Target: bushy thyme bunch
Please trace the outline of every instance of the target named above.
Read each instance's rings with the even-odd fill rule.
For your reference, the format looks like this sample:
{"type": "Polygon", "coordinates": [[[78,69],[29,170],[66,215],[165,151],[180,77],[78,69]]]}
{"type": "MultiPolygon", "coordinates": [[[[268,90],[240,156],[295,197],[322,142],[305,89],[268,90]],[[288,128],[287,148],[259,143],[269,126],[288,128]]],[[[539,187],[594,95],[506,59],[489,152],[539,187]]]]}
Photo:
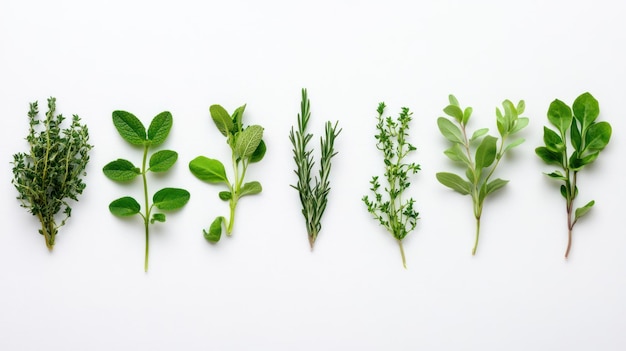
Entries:
{"type": "Polygon", "coordinates": [[[307,127],[310,116],[310,102],[308,98],[306,89],[302,89],[301,114],[298,114],[298,129],[294,131],[293,126],[290,132],[289,138],[293,146],[294,159],[297,169],[293,171],[298,175],[298,183],[291,186],[298,191],[302,207],[302,213],[305,219],[311,250],[313,247],[316,239],[321,229],[321,219],[327,205],[327,200],[330,189],[329,177],[331,169],[331,159],[338,153],[334,151],[334,141],[341,131],[337,129],[337,123],[333,126],[329,120],[325,125],[325,136],[320,138],[321,154],[319,172],[319,178],[315,177],[315,184],[311,186],[311,174],[314,163],[311,149],[308,149],[308,144],[314,135],[306,132],[307,127]]]}
{"type": "Polygon", "coordinates": [[[388,184],[383,188],[388,195],[383,200],[383,195],[380,190],[381,185],[378,176],[374,176],[370,182],[372,186],[370,190],[375,194],[372,200],[366,195],[362,199],[368,210],[380,224],[392,234],[399,244],[403,265],[406,269],[406,261],[402,241],[416,226],[419,214],[414,208],[415,199],[403,200],[403,192],[410,186],[409,175],[417,173],[421,167],[415,163],[403,163],[409,153],[417,149],[407,141],[409,125],[412,119],[412,113],[404,106],[397,120],[383,116],[385,105],[382,101],[378,107],[377,128],[379,132],[375,137],[377,141],[377,148],[382,151],[385,167],[385,178],[388,184]]]}
{"type": "Polygon", "coordinates": [[[13,184],[19,193],[18,198],[22,206],[39,219],[42,227],[38,232],[44,236],[48,249],[52,250],[55,243],[55,238],[59,229],[71,215],[72,210],[67,201],[69,199],[76,201],[85,188],[85,184],[81,177],[87,175],[84,171],[89,160],[89,152],[93,146],[88,143],[89,137],[87,126],[80,124],[80,119],[78,115],[73,115],[69,128],[63,129],[61,125],[65,119],[61,114],[55,116],[56,100],[53,96],[48,101],[48,109],[45,120],[38,119],[38,102],[31,103],[28,114],[29,122],[29,132],[26,139],[30,146],[29,152],[13,154],[13,184]],[[55,217],[58,213],[62,214],[58,225],[55,217]]]}

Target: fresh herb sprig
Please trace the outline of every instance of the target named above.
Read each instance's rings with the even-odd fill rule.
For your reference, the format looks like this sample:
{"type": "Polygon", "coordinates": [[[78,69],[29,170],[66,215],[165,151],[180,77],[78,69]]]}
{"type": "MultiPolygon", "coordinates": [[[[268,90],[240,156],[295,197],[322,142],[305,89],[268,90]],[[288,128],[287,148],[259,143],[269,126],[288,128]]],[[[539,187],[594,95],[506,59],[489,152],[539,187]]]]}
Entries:
{"type": "Polygon", "coordinates": [[[580,218],[590,211],[595,202],[592,200],[582,207],[575,209],[574,202],[578,194],[577,175],[584,167],[595,161],[599,154],[608,145],[612,132],[612,128],[608,122],[595,122],[600,112],[598,101],[588,92],[577,97],[571,108],[563,102],[557,99],[550,104],[547,116],[550,123],[556,127],[557,131],[544,126],[544,134],[543,138],[545,145],[535,149],[536,154],[547,164],[560,166],[563,171],[557,170],[548,174],[549,177],[564,182],[560,187],[560,192],[566,201],[568,236],[568,242],[565,256],[567,260],[572,244],[572,233],[574,226],[580,218]],[[568,146],[572,147],[572,152],[568,155],[568,146]]]}
{"type": "Polygon", "coordinates": [[[333,126],[329,120],[325,124],[325,136],[320,138],[321,154],[319,172],[319,178],[315,177],[315,184],[311,186],[311,174],[314,163],[312,152],[307,146],[313,135],[306,132],[307,127],[310,117],[310,102],[308,98],[306,89],[302,89],[301,112],[298,116],[298,129],[291,128],[289,137],[293,147],[294,159],[297,169],[294,171],[298,177],[297,185],[290,185],[299,192],[300,201],[302,205],[302,213],[305,219],[310,246],[312,251],[316,239],[321,229],[321,219],[326,207],[330,186],[329,177],[331,169],[331,159],[338,153],[334,151],[334,143],[341,130],[337,130],[338,122],[333,126]]]}
{"type": "Polygon", "coordinates": [[[442,172],[436,174],[438,181],[442,184],[464,195],[470,195],[473,202],[473,209],[476,222],[476,235],[472,255],[476,255],[480,231],[480,222],[483,209],[483,203],[487,196],[506,185],[509,181],[498,178],[491,180],[493,174],[506,152],[524,142],[524,138],[518,138],[508,143],[508,138],[519,132],[528,125],[529,119],[525,117],[518,117],[524,112],[525,104],[522,99],[516,106],[510,101],[506,100],[502,103],[504,113],[496,107],[496,116],[497,128],[500,135],[500,141],[498,145],[498,138],[488,135],[488,128],[477,129],[468,139],[467,125],[473,110],[470,106],[463,110],[454,95],[449,95],[449,105],[442,110],[456,123],[445,117],[439,117],[437,121],[439,129],[443,136],[453,144],[444,154],[454,161],[462,164],[466,167],[465,175],[467,180],[454,173],[442,172]]]}
{"type": "Polygon", "coordinates": [[[107,164],[103,169],[105,176],[114,181],[123,183],[133,181],[137,176],[141,176],[143,183],[144,207],[144,213],[141,213],[141,205],[133,197],[127,196],[112,201],[109,206],[110,213],[120,217],[127,217],[139,214],[144,221],[145,235],[145,252],[144,271],[148,271],[149,251],[149,225],[158,222],[166,222],[166,214],[159,212],[153,212],[153,208],[163,211],[168,211],[180,209],[188,202],[190,195],[188,191],[183,189],[165,187],[154,194],[150,205],[147,177],[148,172],[162,173],[169,170],[175,163],[178,157],[177,152],[170,150],[162,150],[152,153],[148,162],[148,153],[151,149],[160,145],[165,141],[171,129],[173,122],[172,114],[166,111],[159,114],[153,118],[147,131],[141,121],[131,113],[124,111],[114,111],[112,115],[113,123],[122,138],[132,145],[142,147],[143,153],[141,168],[135,166],[132,162],[125,159],[118,159],[107,164]]]}
{"type": "Polygon", "coordinates": [[[29,132],[26,139],[30,146],[30,151],[13,155],[13,184],[19,193],[18,198],[22,206],[39,219],[41,226],[39,233],[43,235],[48,249],[52,250],[60,227],[64,225],[71,214],[72,210],[68,202],[68,198],[78,202],[78,195],[82,194],[86,186],[81,177],[86,175],[85,169],[89,161],[89,152],[93,146],[88,143],[89,135],[87,126],[80,123],[80,117],[74,114],[69,128],[63,129],[62,124],[65,119],[61,114],[55,116],[56,100],[53,96],[48,100],[48,109],[45,120],[40,120],[38,116],[38,102],[30,103],[30,108],[28,113],[29,123],[29,132]],[[60,212],[62,216],[58,225],[55,218],[60,212]]]}
{"type": "Polygon", "coordinates": [[[415,199],[411,198],[403,202],[403,193],[410,186],[409,175],[417,173],[420,169],[420,165],[413,163],[405,163],[405,157],[417,149],[407,141],[409,125],[412,119],[412,114],[407,107],[403,107],[399,117],[395,120],[390,117],[383,118],[385,105],[382,101],[378,107],[377,125],[378,133],[375,137],[377,141],[377,148],[382,151],[385,168],[384,174],[387,184],[383,189],[388,195],[384,198],[380,189],[381,185],[378,176],[373,176],[370,182],[372,186],[370,190],[375,194],[371,200],[367,195],[362,198],[368,210],[381,225],[386,228],[388,232],[392,234],[399,244],[403,265],[406,269],[406,260],[402,241],[416,226],[419,214],[414,208],[415,199]]]}
{"type": "Polygon", "coordinates": [[[220,133],[226,137],[226,141],[231,149],[231,157],[234,180],[231,184],[227,176],[224,165],[218,160],[199,155],[189,163],[190,172],[201,180],[213,184],[224,184],[228,190],[219,192],[219,198],[225,201],[229,201],[230,215],[228,222],[224,216],[218,216],[211,224],[208,231],[203,230],[204,237],[209,241],[215,243],[220,240],[222,231],[222,223],[226,228],[227,235],[231,235],[234,223],[236,207],[239,199],[244,196],[257,194],[262,191],[262,185],[257,181],[243,183],[248,166],[252,163],[261,161],[266,151],[266,145],[262,139],[264,128],[258,125],[249,126],[244,128],[242,120],[246,105],[241,106],[234,111],[232,117],[221,105],[211,105],[210,110],[211,117],[220,133]]]}

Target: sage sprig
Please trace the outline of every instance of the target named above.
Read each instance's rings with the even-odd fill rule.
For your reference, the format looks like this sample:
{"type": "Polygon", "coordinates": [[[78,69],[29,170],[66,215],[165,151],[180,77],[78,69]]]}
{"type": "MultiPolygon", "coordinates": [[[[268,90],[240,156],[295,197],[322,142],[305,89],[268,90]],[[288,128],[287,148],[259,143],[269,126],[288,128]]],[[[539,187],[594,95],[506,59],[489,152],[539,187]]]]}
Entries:
{"type": "Polygon", "coordinates": [[[408,155],[417,149],[407,141],[409,125],[412,119],[412,113],[404,106],[399,116],[395,121],[391,116],[383,117],[385,106],[383,101],[378,106],[377,126],[378,132],[375,136],[377,148],[382,151],[385,170],[384,176],[387,183],[384,189],[386,196],[380,191],[381,184],[378,176],[373,176],[370,182],[371,186],[370,190],[374,193],[374,197],[363,196],[362,200],[365,204],[368,211],[396,239],[400,248],[403,265],[406,269],[406,260],[402,241],[416,226],[419,214],[414,208],[415,199],[411,198],[403,201],[403,193],[410,185],[409,176],[416,173],[420,170],[420,165],[413,163],[406,163],[405,160],[408,155]]]}
{"type": "Polygon", "coordinates": [[[231,236],[235,218],[235,212],[238,201],[241,197],[261,193],[262,185],[257,181],[243,183],[248,166],[252,163],[261,161],[266,151],[266,146],[263,140],[263,127],[256,125],[249,126],[244,128],[242,122],[245,105],[241,106],[234,111],[232,117],[221,105],[211,105],[210,112],[213,122],[222,135],[226,137],[226,141],[231,149],[231,159],[233,171],[233,183],[227,176],[223,163],[216,159],[212,159],[204,156],[198,156],[189,163],[190,172],[201,180],[213,184],[224,184],[228,190],[219,192],[219,198],[224,201],[229,201],[230,215],[228,222],[225,217],[219,216],[212,222],[208,230],[203,230],[204,238],[213,243],[220,241],[222,230],[222,225],[226,226],[226,234],[231,236]]]}
{"type": "Polygon", "coordinates": [[[141,176],[143,182],[144,208],[144,213],[141,213],[141,205],[133,197],[125,196],[112,201],[109,206],[110,213],[120,217],[129,217],[139,214],[143,219],[145,231],[145,250],[144,271],[148,271],[149,251],[149,225],[158,222],[166,222],[166,217],[165,213],[153,211],[155,208],[161,211],[168,211],[180,209],[188,202],[190,195],[188,191],[183,189],[166,187],[154,193],[150,205],[147,177],[148,172],[162,173],[167,171],[176,163],[178,156],[177,152],[170,150],[160,150],[152,153],[148,161],[148,154],[150,150],[162,144],[166,139],[170,132],[173,122],[172,114],[166,111],[159,114],[153,118],[147,131],[145,127],[139,119],[131,113],[117,110],[112,113],[113,124],[123,139],[132,145],[142,147],[143,155],[140,168],[134,165],[131,161],[124,159],[118,159],[107,164],[103,169],[105,176],[114,181],[123,183],[133,181],[137,176],[141,176]]]}
{"type": "Polygon", "coordinates": [[[55,115],[56,99],[51,96],[48,100],[48,110],[44,121],[38,118],[38,101],[31,103],[28,114],[29,122],[29,132],[26,139],[30,147],[30,151],[13,154],[13,184],[19,193],[18,199],[22,207],[26,208],[31,214],[37,217],[41,224],[40,234],[44,236],[46,244],[49,250],[53,249],[59,228],[65,224],[72,212],[68,199],[78,201],[78,195],[82,194],[86,186],[81,177],[86,176],[85,169],[89,161],[89,152],[93,146],[88,143],[89,135],[87,126],[80,123],[79,115],[74,115],[68,128],[62,128],[62,124],[65,119],[61,114],[55,115]],[[60,213],[60,223],[56,218],[60,213]]]}
{"type": "Polygon", "coordinates": [[[563,102],[557,99],[550,104],[547,116],[550,123],[556,127],[556,131],[545,126],[543,138],[545,145],[535,149],[536,154],[547,164],[559,166],[561,170],[557,170],[551,173],[545,173],[551,178],[563,182],[560,187],[560,192],[566,201],[568,236],[568,242],[565,254],[566,260],[569,255],[572,243],[572,233],[574,226],[580,218],[590,211],[596,201],[590,201],[583,206],[575,209],[574,203],[578,194],[577,175],[582,169],[596,160],[600,153],[608,145],[612,132],[611,125],[607,122],[595,122],[600,113],[599,102],[588,92],[577,97],[571,108],[563,102]],[[572,152],[568,154],[568,146],[571,147],[572,152]]]}
{"type": "Polygon", "coordinates": [[[337,130],[338,121],[334,126],[328,120],[325,125],[325,136],[320,138],[321,154],[319,172],[319,178],[315,177],[314,185],[311,184],[311,174],[314,163],[312,150],[308,148],[308,143],[314,136],[306,131],[310,116],[310,102],[308,98],[306,89],[302,89],[301,112],[298,116],[298,129],[291,128],[289,137],[293,146],[294,160],[296,164],[295,172],[298,177],[297,185],[290,185],[298,191],[302,209],[302,213],[305,219],[310,246],[312,251],[316,239],[321,229],[321,219],[327,205],[327,200],[330,189],[329,177],[331,169],[331,159],[338,153],[334,151],[334,143],[341,130],[337,130]]]}
{"type": "Polygon", "coordinates": [[[482,128],[473,132],[470,137],[467,128],[473,109],[469,107],[462,109],[458,101],[454,95],[449,95],[449,105],[442,110],[451,118],[439,117],[437,123],[440,131],[445,138],[453,145],[443,153],[454,161],[461,164],[465,167],[465,178],[454,173],[442,172],[436,174],[438,181],[442,184],[464,195],[470,195],[473,202],[473,210],[476,221],[475,243],[471,254],[476,255],[479,239],[481,219],[485,198],[506,185],[509,181],[498,178],[491,180],[495,170],[507,151],[525,142],[523,138],[518,138],[508,142],[509,138],[520,131],[528,125],[529,118],[519,116],[524,112],[525,104],[522,99],[517,105],[506,99],[502,104],[503,110],[496,108],[496,116],[497,128],[500,135],[500,140],[498,144],[498,138],[488,135],[488,128],[482,128]]]}

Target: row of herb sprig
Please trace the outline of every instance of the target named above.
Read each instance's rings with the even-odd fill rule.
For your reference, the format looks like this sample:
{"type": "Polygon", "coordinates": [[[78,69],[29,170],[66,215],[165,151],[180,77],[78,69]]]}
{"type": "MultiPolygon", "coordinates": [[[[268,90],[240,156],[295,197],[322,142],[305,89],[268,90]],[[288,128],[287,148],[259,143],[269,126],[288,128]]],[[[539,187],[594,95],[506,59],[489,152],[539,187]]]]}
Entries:
{"type": "MultiPolygon", "coordinates": [[[[13,185],[18,189],[20,204],[40,220],[42,228],[39,232],[45,237],[48,248],[52,250],[58,230],[72,214],[68,199],[76,200],[86,186],[82,179],[92,145],[88,144],[89,135],[86,126],[80,124],[80,118],[75,114],[69,128],[62,130],[63,115],[55,115],[56,100],[48,99],[48,112],[43,122],[37,119],[38,107],[36,102],[30,105],[28,141],[31,147],[29,152],[14,154],[13,185]],[[55,217],[61,211],[63,215],[59,225],[55,217]]],[[[507,99],[496,111],[496,123],[500,138],[489,136],[487,128],[476,129],[470,136],[467,126],[473,111],[471,107],[462,108],[455,96],[449,95],[449,105],[443,110],[448,116],[436,120],[441,133],[453,145],[443,153],[465,167],[465,177],[444,171],[436,174],[439,182],[457,192],[471,196],[476,220],[476,237],[472,254],[476,254],[484,200],[491,194],[506,185],[509,181],[498,178],[492,179],[496,168],[507,152],[525,141],[521,138],[509,139],[528,125],[529,119],[521,116],[525,107],[524,100],[515,105],[507,99]]],[[[566,259],[571,249],[573,226],[596,204],[593,200],[575,210],[574,201],[578,197],[577,176],[583,168],[595,161],[610,139],[612,131],[609,122],[596,122],[599,112],[599,103],[590,93],[584,93],[575,100],[571,108],[560,100],[554,100],[548,111],[548,120],[558,131],[544,127],[544,146],[538,147],[535,152],[545,163],[557,165],[562,168],[546,175],[563,182],[559,190],[566,201],[568,237],[566,259]]],[[[149,172],[159,173],[168,171],[177,161],[178,154],[171,150],[150,151],[165,142],[173,123],[172,115],[166,111],[155,116],[147,129],[137,117],[127,111],[113,111],[113,124],[124,140],[143,149],[140,167],[125,159],[114,160],[103,168],[104,175],[117,182],[130,182],[141,175],[143,186],[143,213],[139,202],[128,195],[112,201],[109,207],[112,214],[122,217],[138,215],[143,219],[146,239],[144,269],[148,269],[150,224],[166,221],[165,212],[182,208],[190,198],[189,192],[179,188],[164,188],[154,193],[150,203],[147,176],[149,172]]],[[[363,200],[368,210],[398,241],[404,267],[406,263],[402,239],[416,227],[419,213],[414,209],[414,198],[403,200],[403,193],[410,185],[409,176],[420,170],[419,164],[406,162],[404,158],[417,149],[407,140],[412,114],[408,108],[403,108],[398,118],[384,117],[385,103],[378,106],[376,145],[383,154],[386,185],[381,189],[380,177],[374,176],[371,181],[373,197],[364,196],[363,200]]],[[[226,186],[227,190],[219,193],[219,198],[229,202],[230,217],[218,216],[204,232],[205,239],[214,243],[220,240],[223,226],[229,236],[232,232],[237,202],[241,197],[260,193],[263,189],[258,181],[244,182],[247,166],[262,160],[266,151],[262,126],[254,125],[245,127],[242,122],[245,105],[238,108],[231,115],[218,104],[210,107],[211,118],[231,149],[232,178],[228,178],[223,162],[200,155],[189,163],[189,169],[201,181],[226,186]]],[[[327,121],[325,135],[320,140],[321,153],[319,176],[313,183],[311,177],[314,160],[308,144],[312,137],[306,130],[311,113],[307,91],[303,89],[297,129],[292,128],[289,137],[292,143],[298,183],[291,186],[298,191],[311,249],[321,228],[321,219],[326,207],[330,190],[331,159],[336,155],[334,143],[341,130],[327,121]]]]}

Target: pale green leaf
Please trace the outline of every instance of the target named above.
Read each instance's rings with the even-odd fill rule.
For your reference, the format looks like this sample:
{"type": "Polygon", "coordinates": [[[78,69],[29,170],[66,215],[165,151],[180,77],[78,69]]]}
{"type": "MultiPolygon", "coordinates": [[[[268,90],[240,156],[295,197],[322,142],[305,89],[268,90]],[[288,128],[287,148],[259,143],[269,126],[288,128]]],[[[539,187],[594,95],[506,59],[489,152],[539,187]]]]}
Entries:
{"type": "Polygon", "coordinates": [[[441,172],[436,174],[438,181],[442,184],[464,195],[470,194],[471,190],[471,184],[463,179],[459,176],[455,174],[445,172],[441,172]]]}
{"type": "Polygon", "coordinates": [[[224,183],[228,184],[228,180],[226,175],[224,166],[219,160],[213,159],[208,158],[204,156],[198,156],[189,163],[189,168],[192,174],[201,180],[211,183],[224,183]]]}

